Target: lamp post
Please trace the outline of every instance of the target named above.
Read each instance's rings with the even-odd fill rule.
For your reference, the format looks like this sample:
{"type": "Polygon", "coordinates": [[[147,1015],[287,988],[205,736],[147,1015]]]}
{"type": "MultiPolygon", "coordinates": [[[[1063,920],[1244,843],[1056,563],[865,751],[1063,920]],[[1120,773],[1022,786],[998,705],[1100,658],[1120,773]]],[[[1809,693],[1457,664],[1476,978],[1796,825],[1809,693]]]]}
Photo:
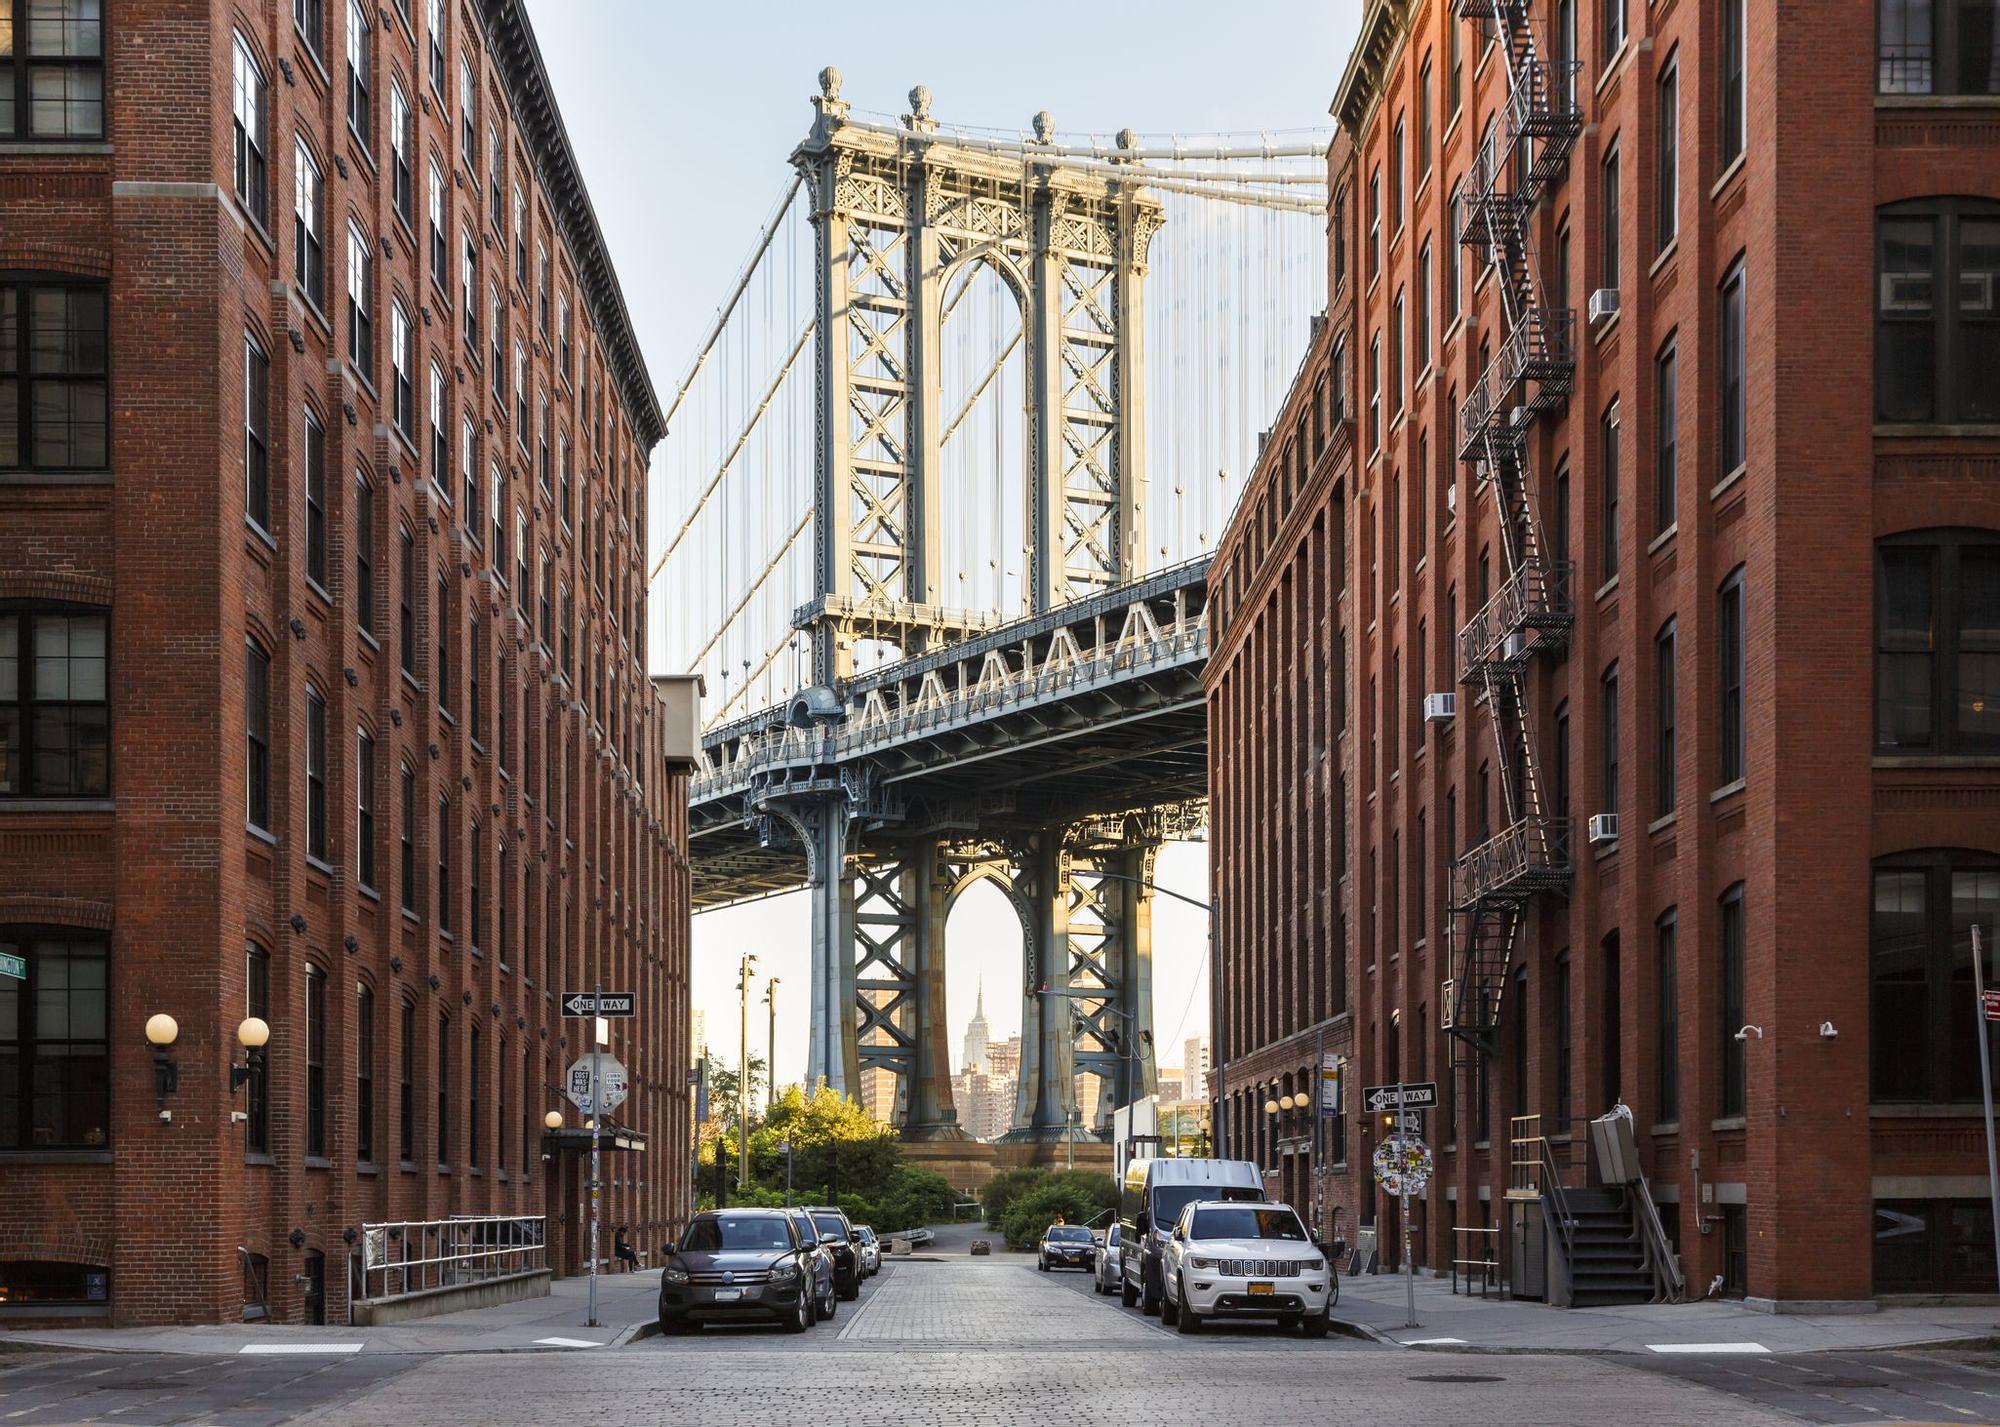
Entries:
{"type": "Polygon", "coordinates": [[[747,1147],[750,1067],[748,1061],[748,1010],[751,980],[757,961],[755,953],[746,952],[740,957],[739,978],[739,1103],[738,1190],[747,1190],[749,1181],[747,1147]]]}
{"type": "Polygon", "coordinates": [[[149,1017],[145,1025],[146,1040],[152,1048],[158,1106],[158,1119],[163,1122],[170,1122],[173,1114],[166,1106],[167,1097],[177,1089],[177,1065],[168,1052],[178,1036],[178,1024],[172,1016],[164,1013],[157,1013],[149,1017]]]}
{"type": "Polygon", "coordinates": [[[775,1105],[775,1037],[776,991],[781,979],[773,975],[767,979],[765,1000],[768,1014],[767,1037],[767,1119],[775,1105]]]}

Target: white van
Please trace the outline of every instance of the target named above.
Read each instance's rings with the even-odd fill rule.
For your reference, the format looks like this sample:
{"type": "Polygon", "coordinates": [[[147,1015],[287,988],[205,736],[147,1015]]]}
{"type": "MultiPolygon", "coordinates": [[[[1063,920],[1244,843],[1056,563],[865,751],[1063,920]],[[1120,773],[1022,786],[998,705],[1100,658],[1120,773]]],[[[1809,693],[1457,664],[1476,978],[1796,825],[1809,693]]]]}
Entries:
{"type": "Polygon", "coordinates": [[[1266,1202],[1261,1171],[1251,1161],[1189,1158],[1143,1158],[1130,1161],[1123,1180],[1120,1211],[1121,1241],[1120,1267],[1121,1299],[1126,1307],[1139,1302],[1147,1314],[1158,1313],[1163,1295],[1162,1263],[1165,1243],[1185,1207],[1196,1200],[1266,1202]]]}

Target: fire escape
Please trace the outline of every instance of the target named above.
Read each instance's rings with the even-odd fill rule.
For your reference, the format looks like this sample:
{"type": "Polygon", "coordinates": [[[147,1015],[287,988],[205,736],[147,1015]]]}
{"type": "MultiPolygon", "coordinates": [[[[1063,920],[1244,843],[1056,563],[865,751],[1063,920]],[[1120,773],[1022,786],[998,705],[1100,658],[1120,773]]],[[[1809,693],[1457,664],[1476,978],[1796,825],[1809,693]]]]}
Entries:
{"type": "Polygon", "coordinates": [[[1492,486],[1502,549],[1499,585],[1457,634],[1459,679],[1484,703],[1496,744],[1500,829],[1459,857],[1451,870],[1451,978],[1444,986],[1447,1027],[1473,1056],[1492,1052],[1512,959],[1532,900],[1566,894],[1570,881],[1567,819],[1548,805],[1539,774],[1531,708],[1531,670],[1537,658],[1563,649],[1573,622],[1570,564],[1551,560],[1537,516],[1529,446],[1536,418],[1566,400],[1573,387],[1573,313],[1551,309],[1542,298],[1530,236],[1530,219],[1539,199],[1562,169],[1582,126],[1573,86],[1574,65],[1554,65],[1540,57],[1528,19],[1529,0],[1457,0],[1457,15],[1477,22],[1505,50],[1508,98],[1465,178],[1458,239],[1492,265],[1500,298],[1503,339],[1461,407],[1459,456],[1492,486]]]}

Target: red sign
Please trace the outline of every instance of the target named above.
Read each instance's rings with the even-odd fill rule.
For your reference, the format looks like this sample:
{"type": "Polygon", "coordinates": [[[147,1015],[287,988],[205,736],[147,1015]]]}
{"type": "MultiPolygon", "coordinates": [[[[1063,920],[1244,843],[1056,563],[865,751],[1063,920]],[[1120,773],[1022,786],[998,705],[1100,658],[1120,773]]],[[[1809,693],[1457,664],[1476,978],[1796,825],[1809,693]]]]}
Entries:
{"type": "Polygon", "coordinates": [[[1987,990],[1982,993],[1983,1013],[1984,1019],[1988,1021],[2000,1021],[2000,990],[1987,990]]]}

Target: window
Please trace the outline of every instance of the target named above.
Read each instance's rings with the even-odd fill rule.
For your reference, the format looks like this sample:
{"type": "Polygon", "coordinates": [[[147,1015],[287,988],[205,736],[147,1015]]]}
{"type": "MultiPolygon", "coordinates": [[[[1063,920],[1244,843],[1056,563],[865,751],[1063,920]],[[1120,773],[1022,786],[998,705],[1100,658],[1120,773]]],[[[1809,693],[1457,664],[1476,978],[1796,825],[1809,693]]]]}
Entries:
{"type": "Polygon", "coordinates": [[[483,1126],[481,1115],[480,1096],[482,1075],[481,1030],[475,1025],[469,1031],[468,1117],[468,1166],[476,1170],[481,1165],[481,1146],[483,1126]]]}
{"type": "Polygon", "coordinates": [[[551,492],[551,455],[549,437],[549,402],[546,393],[539,394],[536,430],[537,448],[537,464],[539,485],[545,497],[551,492]]]}
{"type": "Polygon", "coordinates": [[[362,379],[372,385],[374,377],[372,336],[372,256],[368,238],[357,225],[350,223],[348,234],[347,287],[348,359],[362,379]]]}
{"type": "MultiPolygon", "coordinates": [[[[246,1088],[246,1150],[253,1154],[269,1154],[269,1078],[268,1059],[260,1057],[252,1065],[246,1088]]],[[[263,1020],[269,1026],[271,1019],[270,976],[269,954],[260,946],[253,942],[246,944],[245,974],[246,980],[245,1015],[263,1020]]]]}
{"type": "Polygon", "coordinates": [[[237,199],[261,228],[267,223],[268,181],[268,98],[265,75],[250,46],[240,32],[233,35],[233,125],[234,188],[237,199]]]}
{"type": "Polygon", "coordinates": [[[412,112],[399,80],[392,78],[390,94],[390,132],[393,206],[397,215],[407,226],[414,223],[413,166],[411,156],[414,143],[412,112]]]}
{"type": "Polygon", "coordinates": [[[1443,247],[1442,279],[1440,287],[1444,302],[1443,319],[1447,332],[1459,316],[1462,284],[1459,234],[1461,230],[1461,185],[1453,184],[1447,208],[1449,228],[1443,247]]]}
{"type": "Polygon", "coordinates": [[[303,434],[304,453],[303,470],[306,513],[305,564],[307,577],[324,592],[328,583],[328,546],[325,478],[325,437],[323,427],[314,411],[309,407],[304,409],[303,434]]]}
{"type": "MultiPolygon", "coordinates": [[[[526,345],[517,336],[513,349],[514,360],[515,434],[517,443],[524,454],[529,448],[529,398],[526,345]]],[[[496,315],[496,333],[498,329],[498,319],[496,315]]]]}
{"type": "Polygon", "coordinates": [[[515,253],[515,276],[517,284],[525,291],[528,285],[526,202],[521,186],[517,181],[513,188],[512,211],[515,253]]]}
{"type": "MultiPolygon", "coordinates": [[[[1721,1078],[1719,1112],[1723,1117],[1742,1116],[1746,1108],[1746,1044],[1737,1034],[1745,1023],[1745,886],[1739,882],[1726,891],[1719,900],[1718,932],[1720,955],[1718,978],[1719,1014],[1718,1025],[1721,1041],[1721,1078]]],[[[1995,895],[1986,906],[1989,927],[1991,912],[2000,905],[2000,895],[1995,895]]]]}
{"type": "Polygon", "coordinates": [[[400,1160],[406,1164],[413,1162],[415,1133],[414,1110],[414,1068],[416,1052],[416,1008],[414,1002],[406,1000],[401,1004],[399,1036],[398,1075],[398,1149],[400,1160]]]}
{"type": "Polygon", "coordinates": [[[482,894],[482,869],[484,857],[482,825],[475,818],[470,827],[467,875],[469,907],[467,923],[469,944],[474,952],[478,952],[484,939],[483,899],[482,894]]]}
{"type": "MultiPolygon", "coordinates": [[[[429,365],[427,410],[430,433],[430,481],[439,499],[447,505],[451,503],[451,447],[449,436],[448,384],[443,367],[434,359],[429,365]]],[[[468,520],[472,518],[473,510],[467,509],[468,520]]],[[[468,502],[472,493],[468,490],[468,502]]]]}
{"type": "Polygon", "coordinates": [[[324,36],[325,22],[323,0],[293,0],[293,15],[295,26],[313,57],[323,65],[324,57],[324,36]]]}
{"type": "Polygon", "coordinates": [[[571,453],[567,432],[560,432],[558,436],[558,513],[565,529],[571,526],[571,453]]]}
{"type": "Polygon", "coordinates": [[[1656,637],[1655,800],[1655,817],[1663,817],[1674,811],[1677,801],[1676,698],[1676,661],[1677,631],[1675,621],[1670,619],[1656,637]]]}
{"type": "Polygon", "coordinates": [[[1462,38],[1463,24],[1453,12],[1447,19],[1448,45],[1449,52],[1447,90],[1449,114],[1454,117],[1460,112],[1462,105],[1462,38]]]}
{"type": "Polygon", "coordinates": [[[1608,582],[1620,572],[1619,537],[1620,475],[1619,469],[1620,411],[1619,402],[1615,398],[1602,415],[1600,422],[1600,513],[1601,581],[1608,582]]]}
{"type": "Polygon", "coordinates": [[[1745,310],[1745,275],[1743,261],[1740,257],[1720,286],[1720,311],[1718,380],[1719,390],[1719,468],[1725,476],[1746,463],[1745,310]]]}
{"type": "Polygon", "coordinates": [[[372,28],[365,8],[359,0],[349,0],[347,20],[347,68],[346,79],[348,123],[355,136],[365,148],[371,147],[372,28]]]}
{"type": "Polygon", "coordinates": [[[375,1040],[374,996],[372,990],[364,986],[357,990],[356,1017],[356,1060],[355,1065],[357,1117],[355,1156],[357,1161],[366,1163],[374,1161],[374,1103],[373,1096],[375,1040]]]}
{"type": "Polygon", "coordinates": [[[316,310],[323,310],[325,300],[324,193],[322,170],[302,139],[295,142],[294,203],[294,276],[297,287],[316,310]]]}
{"type": "Polygon", "coordinates": [[[71,286],[53,282],[0,283],[0,469],[100,469],[108,465],[108,349],[105,290],[97,286],[71,286]]]}
{"type": "Polygon", "coordinates": [[[308,966],[306,974],[306,1154],[313,1158],[325,1158],[328,1146],[326,1115],[326,975],[319,967],[308,966]]]}
{"type": "Polygon", "coordinates": [[[1993,0],[1879,0],[1878,92],[1886,94],[1990,95],[2000,91],[2000,5],[1993,0]]]}
{"type": "Polygon", "coordinates": [[[1664,251],[1678,236],[1678,81],[1677,58],[1671,58],[1656,82],[1656,251],[1664,251]]]}
{"type": "Polygon", "coordinates": [[[446,87],[446,44],[447,38],[445,5],[444,0],[426,0],[426,13],[427,63],[430,85],[442,102],[446,87]]]}
{"type": "Polygon", "coordinates": [[[1661,1123],[1677,1121],[1679,1116],[1678,1093],[1678,988],[1676,911],[1670,908],[1656,921],[1655,1032],[1655,1121],[1661,1123]]]}
{"type": "Polygon", "coordinates": [[[268,428],[268,361],[263,349],[254,336],[246,332],[244,350],[244,449],[246,516],[261,529],[268,530],[270,523],[268,428]]]}
{"type": "Polygon", "coordinates": [[[101,0],[7,0],[14,18],[0,14],[0,139],[99,139],[105,134],[101,0]]]}
{"type": "Polygon", "coordinates": [[[449,622],[449,583],[445,574],[440,570],[437,582],[435,607],[436,623],[435,653],[436,657],[436,686],[433,692],[440,710],[447,710],[450,696],[450,655],[451,633],[449,622]]]}
{"type": "Polygon", "coordinates": [[[434,156],[429,160],[427,174],[427,208],[430,273],[433,282],[442,290],[449,287],[447,235],[449,220],[443,175],[437,160],[434,156]]]}
{"type": "Polygon", "coordinates": [[[1719,87],[1720,107],[1719,160],[1725,171],[1744,151],[1747,140],[1747,120],[1745,54],[1747,0],[1723,0],[1720,9],[1721,82],[1719,87]]]}
{"type": "Polygon", "coordinates": [[[538,325],[544,339],[550,335],[551,325],[551,266],[546,247],[537,242],[537,291],[538,325]]]}
{"type": "Polygon", "coordinates": [[[246,817],[250,827],[270,832],[269,781],[270,777],[269,654],[253,637],[246,645],[245,689],[246,775],[246,817]]]}
{"type": "Polygon", "coordinates": [[[400,764],[399,789],[399,859],[401,906],[405,912],[414,914],[416,910],[416,858],[415,835],[416,780],[414,770],[408,762],[400,764]]]}
{"type": "Polygon", "coordinates": [[[566,293],[558,296],[558,315],[559,373],[567,380],[571,366],[572,354],[569,299],[566,293]]]}
{"type": "Polygon", "coordinates": [[[436,921],[440,931],[449,934],[453,926],[451,887],[451,833],[449,824],[450,800],[441,797],[438,804],[437,829],[437,896],[436,921]]]}
{"type": "Polygon", "coordinates": [[[1373,278],[1380,269],[1382,224],[1382,180],[1379,164],[1371,176],[1369,190],[1369,210],[1367,248],[1369,278],[1373,278]]]}
{"type": "Polygon", "coordinates": [[[476,615],[470,620],[470,652],[467,662],[468,712],[471,737],[475,743],[482,739],[482,710],[480,694],[480,671],[485,659],[481,623],[476,615]]]}
{"type": "Polygon", "coordinates": [[[1876,551],[1876,749],[1884,754],[1989,755],[2000,750],[2000,535],[1992,532],[1926,532],[1879,541],[1876,551]]]}
{"type": "MultiPolygon", "coordinates": [[[[1431,242],[1427,236],[1421,248],[1416,271],[1415,322],[1413,352],[1414,368],[1420,374],[1431,366],[1431,297],[1432,253],[1431,242]]],[[[1422,489],[1422,482],[1418,481],[1417,488],[1422,489]]]]}
{"type": "Polygon", "coordinates": [[[374,739],[364,731],[358,731],[356,743],[356,831],[357,879],[360,885],[372,889],[375,884],[375,842],[374,739]]]}
{"type": "Polygon", "coordinates": [[[1615,289],[1620,286],[1620,158],[1618,145],[1615,140],[1609,145],[1602,163],[1601,232],[1600,288],[1615,289]]]}
{"type": "Polygon", "coordinates": [[[1405,208],[1405,161],[1406,139],[1404,118],[1399,115],[1396,120],[1391,140],[1389,202],[1392,232],[1400,232],[1404,224],[1405,208]]]}
{"type": "Polygon", "coordinates": [[[103,797],[109,794],[108,616],[99,613],[43,608],[0,612],[0,797],[103,797]]]}
{"type": "Polygon", "coordinates": [[[1549,532],[1551,551],[1558,570],[1562,572],[1571,562],[1571,538],[1570,533],[1572,497],[1569,465],[1565,461],[1558,465],[1554,480],[1554,500],[1549,532]]]}
{"type": "Polygon", "coordinates": [[[477,150],[478,90],[471,55],[461,55],[459,75],[459,101],[461,124],[461,155],[468,167],[476,167],[477,150]]]}
{"type": "Polygon", "coordinates": [[[1745,655],[1746,635],[1743,568],[1739,567],[1724,582],[1719,590],[1717,628],[1719,712],[1719,785],[1726,786],[1746,777],[1744,714],[1745,655]]]}
{"type": "Polygon", "coordinates": [[[2000,203],[1968,199],[1931,199],[1885,207],[1877,215],[1876,420],[1884,422],[2000,422],[2000,304],[1994,290],[2000,283],[2000,203]]]}
{"type": "Polygon", "coordinates": [[[1655,535],[1660,534],[1673,527],[1677,520],[1677,344],[1671,335],[1656,359],[1655,381],[1654,506],[1655,535]]]}
{"type": "Polygon", "coordinates": [[[440,1015],[437,1029],[436,1129],[437,1164],[441,1169],[448,1167],[450,1160],[449,1100],[450,1086],[449,1016],[440,1015]]]}
{"type": "Polygon", "coordinates": [[[360,629],[372,637],[376,632],[374,573],[374,490],[365,477],[357,474],[353,523],[355,548],[355,579],[354,602],[357,621],[360,629]]]}
{"type": "Polygon", "coordinates": [[[1554,1119],[1559,1133],[1568,1133],[1572,1116],[1573,1033],[1571,1005],[1571,969],[1569,957],[1559,956],[1554,966],[1553,1007],[1555,1052],[1554,1119]]]}
{"type": "Polygon", "coordinates": [[[496,123],[488,123],[488,180],[490,221],[495,231],[503,231],[503,180],[504,160],[499,128],[496,123]]]}
{"type": "MultiPolygon", "coordinates": [[[[1871,1100],[1974,1104],[1980,1100],[1978,1037],[1982,1029],[1974,1016],[1971,928],[1977,924],[1989,937],[2000,909],[2000,862],[1982,853],[1941,850],[1898,855],[1878,861],[1873,867],[1871,903],[1870,994],[1871,1100]]],[[[1987,967],[1994,965],[1989,945],[1987,967]]]]}
{"type": "Polygon", "coordinates": [[[392,300],[392,334],[391,353],[392,361],[393,413],[396,426],[403,436],[412,442],[416,440],[416,421],[414,397],[412,332],[408,315],[400,300],[392,300]]]}
{"type": "Polygon", "coordinates": [[[1619,756],[1618,665],[1614,663],[1605,671],[1601,681],[1601,727],[1602,749],[1600,811],[1616,813],[1619,807],[1619,756]]]}
{"type": "Polygon", "coordinates": [[[552,618],[552,606],[554,598],[552,571],[552,561],[549,551],[543,547],[540,560],[539,627],[540,640],[546,649],[553,645],[552,618]]]}
{"type": "Polygon", "coordinates": [[[26,960],[26,979],[0,978],[0,1150],[102,1149],[108,1146],[110,1121],[110,1060],[108,1044],[107,949],[102,934],[56,928],[0,927],[0,952],[26,960]]]}
{"type": "Polygon", "coordinates": [[[506,410],[506,375],[503,359],[503,350],[505,339],[505,305],[499,283],[488,282],[490,356],[489,363],[492,391],[499,408],[497,414],[504,417],[506,410]]]}
{"type": "Polygon", "coordinates": [[[306,690],[306,749],[305,766],[307,789],[307,850],[310,857],[325,863],[328,851],[326,706],[322,695],[309,685],[306,690]]]}
{"type": "Polygon", "coordinates": [[[1405,296],[1402,290],[1398,289],[1394,301],[1389,332],[1389,386],[1395,414],[1400,415],[1405,407],[1405,382],[1404,343],[1406,320],[1405,296]]]}
{"type": "Polygon", "coordinates": [[[399,650],[400,666],[405,675],[415,676],[415,642],[414,621],[415,541],[408,527],[399,527],[399,650]]]}
{"type": "Polygon", "coordinates": [[[1576,0],[1556,0],[1551,39],[1553,54],[1553,76],[1567,105],[1575,106],[1577,98],[1577,74],[1581,67],[1579,60],[1576,0]]]}
{"type": "Polygon", "coordinates": [[[481,354],[480,331],[480,312],[478,298],[478,267],[476,238],[468,231],[464,237],[461,255],[461,306],[463,315],[465,341],[474,365],[478,363],[481,354]]]}
{"type": "Polygon", "coordinates": [[[489,492],[488,513],[490,522],[492,546],[491,553],[491,567],[495,576],[504,581],[506,577],[505,510],[505,477],[496,461],[489,466],[488,478],[489,492]]]}
{"type": "Polygon", "coordinates": [[[1382,382],[1382,364],[1381,337],[1378,332],[1370,341],[1370,361],[1368,423],[1368,439],[1370,452],[1378,450],[1381,444],[1382,382]]]}
{"type": "Polygon", "coordinates": [[[1600,47],[1600,66],[1606,69],[1626,40],[1626,0],[1601,0],[1600,47]]]}
{"type": "Polygon", "coordinates": [[[1421,67],[1418,87],[1416,132],[1417,136],[1416,171],[1420,178],[1428,174],[1431,168],[1432,142],[1432,103],[1433,79],[1430,59],[1426,57],[1421,67]]]}
{"type": "Polygon", "coordinates": [[[507,1097],[510,1064],[505,1034],[499,1036],[495,1080],[496,1122],[496,1141],[495,1166],[504,1172],[508,1161],[510,1119],[507,1097]]]}

